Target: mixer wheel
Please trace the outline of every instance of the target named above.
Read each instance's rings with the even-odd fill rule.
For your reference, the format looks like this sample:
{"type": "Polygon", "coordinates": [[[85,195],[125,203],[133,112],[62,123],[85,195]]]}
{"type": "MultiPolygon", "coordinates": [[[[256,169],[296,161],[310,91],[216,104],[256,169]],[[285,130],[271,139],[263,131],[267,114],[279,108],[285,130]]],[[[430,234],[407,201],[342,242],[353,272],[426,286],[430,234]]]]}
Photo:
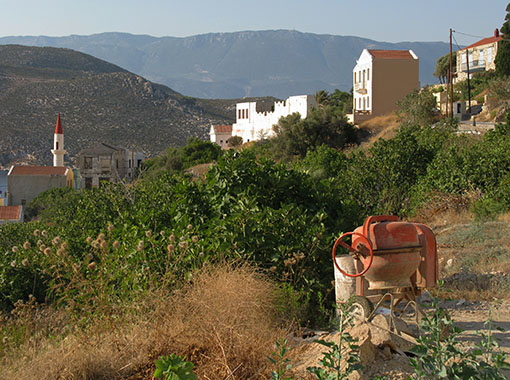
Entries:
{"type": "Polygon", "coordinates": [[[354,296],[352,302],[350,310],[353,315],[358,318],[364,319],[368,318],[373,311],[374,307],[372,302],[367,298],[363,296],[354,296]]]}

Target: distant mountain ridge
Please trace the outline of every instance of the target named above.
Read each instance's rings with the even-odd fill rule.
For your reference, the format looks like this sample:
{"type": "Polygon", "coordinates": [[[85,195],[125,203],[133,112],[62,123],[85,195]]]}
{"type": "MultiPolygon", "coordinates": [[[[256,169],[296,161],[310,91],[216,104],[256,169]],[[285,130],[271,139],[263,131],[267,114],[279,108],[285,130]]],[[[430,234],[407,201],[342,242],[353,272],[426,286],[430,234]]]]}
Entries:
{"type": "Polygon", "coordinates": [[[380,49],[411,49],[420,57],[420,80],[422,84],[437,82],[432,75],[437,59],[448,52],[449,44],[442,42],[409,42],[389,43],[351,36],[322,35],[288,30],[269,30],[226,33],[212,33],[187,37],[156,37],[123,33],[104,33],[87,36],[45,37],[0,37],[0,44],[18,44],[36,46],[64,47],[83,52],[112,63],[155,82],[164,84],[185,95],[206,98],[238,98],[246,96],[274,96],[282,98],[298,94],[311,94],[320,89],[331,91],[336,88],[349,91],[352,86],[352,70],[363,48],[380,49]]]}
{"type": "Polygon", "coordinates": [[[80,150],[97,141],[136,149],[151,155],[161,152],[170,145],[183,145],[188,137],[194,136],[206,139],[211,124],[232,122],[235,114],[235,101],[203,100],[184,96],[163,85],[156,84],[117,66],[83,53],[67,49],[47,47],[31,47],[16,45],[0,45],[0,166],[5,166],[12,162],[19,161],[27,163],[51,164],[51,153],[57,113],[61,111],[68,164],[80,150]]]}

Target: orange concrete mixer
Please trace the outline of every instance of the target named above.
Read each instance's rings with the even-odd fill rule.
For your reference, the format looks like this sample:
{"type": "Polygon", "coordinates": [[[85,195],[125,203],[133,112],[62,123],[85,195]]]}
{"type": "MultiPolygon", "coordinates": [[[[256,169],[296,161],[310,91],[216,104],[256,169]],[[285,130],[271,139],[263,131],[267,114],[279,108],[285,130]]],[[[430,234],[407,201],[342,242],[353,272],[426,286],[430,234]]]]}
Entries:
{"type": "Polygon", "coordinates": [[[353,295],[357,303],[366,318],[373,314],[384,301],[389,301],[392,314],[396,305],[405,300],[413,304],[417,311],[416,298],[426,288],[434,287],[438,279],[438,262],[435,238],[431,229],[424,224],[401,221],[395,216],[380,215],[367,217],[363,225],[351,232],[345,233],[336,240],[332,253],[335,272],[336,294],[337,302],[344,302],[353,295]],[[337,254],[338,247],[344,247],[347,251],[348,255],[337,254]],[[351,245],[344,241],[351,238],[351,245]]]}

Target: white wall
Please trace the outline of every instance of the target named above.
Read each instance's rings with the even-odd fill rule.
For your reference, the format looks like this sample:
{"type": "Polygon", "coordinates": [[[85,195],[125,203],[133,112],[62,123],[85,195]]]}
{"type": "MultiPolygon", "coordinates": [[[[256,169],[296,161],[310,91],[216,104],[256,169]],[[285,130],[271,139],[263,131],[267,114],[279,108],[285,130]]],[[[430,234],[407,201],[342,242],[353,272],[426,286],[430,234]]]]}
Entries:
{"type": "Polygon", "coordinates": [[[314,97],[306,95],[289,97],[287,100],[274,103],[274,111],[262,112],[256,112],[256,102],[237,103],[236,108],[236,123],[233,124],[233,130],[232,135],[242,136],[244,142],[259,140],[263,137],[271,137],[274,133],[272,127],[276,124],[281,117],[287,116],[298,111],[302,118],[306,117],[311,107],[316,105],[314,97]]]}
{"type": "Polygon", "coordinates": [[[356,65],[353,70],[353,102],[354,110],[359,111],[372,111],[372,78],[373,74],[372,63],[372,56],[367,49],[364,49],[358,60],[356,65]],[[367,91],[366,94],[361,93],[356,90],[356,85],[363,82],[363,72],[365,72],[365,76],[364,87],[367,91]],[[365,98],[365,105],[363,108],[363,98],[365,98]],[[354,75],[356,75],[356,84],[354,79],[354,75]],[[361,108],[360,105],[360,99],[361,101],[361,108]]]}

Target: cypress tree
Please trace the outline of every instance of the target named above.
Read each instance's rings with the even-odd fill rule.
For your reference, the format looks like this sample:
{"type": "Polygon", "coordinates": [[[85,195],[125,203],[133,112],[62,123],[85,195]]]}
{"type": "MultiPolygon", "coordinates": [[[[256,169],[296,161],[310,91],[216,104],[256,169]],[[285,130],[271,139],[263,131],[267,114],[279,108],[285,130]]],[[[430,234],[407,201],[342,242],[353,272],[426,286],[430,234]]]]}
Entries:
{"type": "Polygon", "coordinates": [[[500,76],[510,75],[510,4],[508,4],[506,8],[507,13],[505,17],[505,21],[503,25],[500,30],[503,35],[503,39],[499,43],[497,54],[495,59],[496,71],[500,76]]]}

